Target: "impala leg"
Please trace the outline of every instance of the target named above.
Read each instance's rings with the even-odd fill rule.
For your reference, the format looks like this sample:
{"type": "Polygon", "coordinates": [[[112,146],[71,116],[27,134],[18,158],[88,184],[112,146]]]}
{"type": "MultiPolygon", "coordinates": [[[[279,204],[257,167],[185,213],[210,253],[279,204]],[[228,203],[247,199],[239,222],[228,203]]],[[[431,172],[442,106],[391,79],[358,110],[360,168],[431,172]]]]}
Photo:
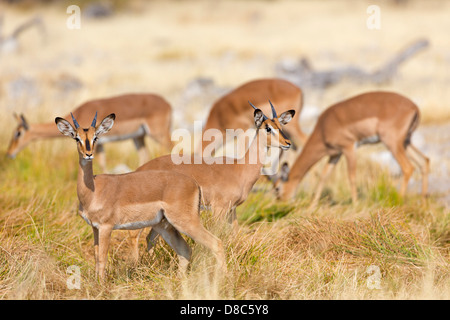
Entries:
{"type": "Polygon", "coordinates": [[[94,236],[94,250],[95,268],[95,274],[98,275],[99,269],[98,271],[99,259],[99,232],[97,228],[96,227],[92,227],[93,232],[94,236]]]}
{"type": "Polygon", "coordinates": [[[174,249],[178,256],[179,260],[179,271],[178,269],[179,276],[184,276],[186,272],[192,253],[191,249],[181,235],[167,220],[163,220],[160,224],[154,226],[152,229],[152,232],[154,228],[158,234],[159,233],[168,244],[174,249]]]}
{"type": "Polygon", "coordinates": [[[110,226],[101,226],[98,230],[98,264],[98,268],[95,268],[99,270],[97,274],[100,280],[104,280],[105,276],[105,272],[108,256],[108,251],[111,237],[112,227],[110,226]]]}
{"type": "Polygon", "coordinates": [[[428,184],[429,164],[430,160],[412,144],[409,144],[406,149],[406,152],[409,157],[419,168],[421,172],[422,178],[422,196],[425,197],[428,195],[428,184]]]}
{"type": "Polygon", "coordinates": [[[140,236],[143,230],[144,229],[140,229],[136,230],[130,230],[128,231],[129,235],[129,239],[131,248],[131,256],[133,263],[137,263],[139,259],[139,242],[140,236]]]}
{"type": "Polygon", "coordinates": [[[149,233],[146,238],[147,246],[147,250],[149,253],[150,255],[152,248],[153,250],[153,246],[156,245],[156,240],[158,239],[159,235],[159,234],[153,227],[149,233]]]}
{"type": "Polygon", "coordinates": [[[238,226],[236,210],[236,206],[234,206],[230,209],[229,213],[228,218],[230,225],[231,223],[233,233],[236,234],[238,230],[238,226]]]}
{"type": "Polygon", "coordinates": [[[351,191],[351,195],[353,204],[357,203],[357,198],[356,177],[356,160],[355,149],[353,145],[350,147],[345,149],[344,151],[344,155],[346,159],[347,163],[347,167],[349,180],[351,191]]]}
{"type": "Polygon", "coordinates": [[[316,188],[315,194],[313,199],[309,208],[313,208],[316,207],[319,201],[325,182],[328,178],[330,174],[335,167],[341,156],[342,155],[337,155],[335,156],[331,156],[329,160],[325,166],[322,172],[320,180],[316,188]]]}
{"type": "Polygon", "coordinates": [[[145,136],[139,136],[141,137],[133,138],[133,141],[138,152],[139,162],[139,166],[140,166],[149,161],[150,159],[149,151],[147,149],[145,143],[145,136]]]}
{"type": "Polygon", "coordinates": [[[217,261],[217,264],[220,270],[224,273],[226,272],[225,255],[222,243],[222,241],[204,228],[199,219],[197,215],[195,218],[188,223],[181,223],[168,221],[179,231],[187,235],[197,242],[204,246],[212,251],[217,261]]]}
{"type": "Polygon", "coordinates": [[[414,168],[410,161],[408,159],[405,149],[402,141],[402,143],[398,143],[397,145],[390,148],[391,151],[395,159],[396,159],[400,166],[403,174],[403,178],[401,186],[400,191],[401,196],[404,197],[407,189],[408,182],[414,170],[414,168]]]}

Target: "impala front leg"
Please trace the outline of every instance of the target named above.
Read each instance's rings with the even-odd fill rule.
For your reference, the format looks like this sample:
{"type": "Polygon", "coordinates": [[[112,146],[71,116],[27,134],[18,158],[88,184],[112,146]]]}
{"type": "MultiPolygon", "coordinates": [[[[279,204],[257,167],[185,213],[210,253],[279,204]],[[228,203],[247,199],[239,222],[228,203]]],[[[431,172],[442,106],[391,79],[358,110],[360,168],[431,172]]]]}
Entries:
{"type": "Polygon", "coordinates": [[[134,138],[133,141],[138,152],[139,162],[139,166],[140,166],[149,161],[150,157],[149,153],[146,147],[145,140],[145,136],[141,136],[141,137],[134,138]]]}
{"type": "Polygon", "coordinates": [[[106,226],[100,226],[98,229],[98,257],[96,267],[97,275],[100,280],[104,280],[105,276],[105,272],[108,255],[108,251],[110,242],[111,235],[113,227],[108,225],[106,226]]]}
{"type": "Polygon", "coordinates": [[[348,176],[351,190],[352,203],[356,205],[357,199],[356,177],[356,159],[354,146],[352,145],[344,150],[344,155],[346,159],[347,163],[348,176]]]}
{"type": "Polygon", "coordinates": [[[99,259],[98,261],[99,249],[99,232],[97,228],[96,227],[92,227],[94,236],[94,250],[95,268],[95,273],[97,277],[99,271],[98,269],[99,259]]]}
{"type": "Polygon", "coordinates": [[[339,154],[334,156],[330,156],[330,158],[328,162],[325,166],[322,173],[321,177],[316,189],[314,197],[308,209],[312,209],[316,207],[320,199],[320,198],[325,182],[335,167],[341,156],[341,154],[339,154]]]}

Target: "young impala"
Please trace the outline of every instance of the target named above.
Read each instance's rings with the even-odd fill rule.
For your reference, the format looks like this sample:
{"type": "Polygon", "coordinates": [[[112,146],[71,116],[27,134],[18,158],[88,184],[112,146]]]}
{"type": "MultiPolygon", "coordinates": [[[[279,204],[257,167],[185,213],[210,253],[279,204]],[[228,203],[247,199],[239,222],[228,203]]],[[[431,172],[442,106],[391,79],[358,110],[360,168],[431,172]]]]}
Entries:
{"type": "MultiPolygon", "coordinates": [[[[257,132],[251,134],[252,141],[244,157],[240,159],[222,157],[221,159],[215,158],[204,158],[194,155],[190,155],[189,163],[175,164],[172,160],[172,155],[163,156],[152,160],[137,169],[138,172],[150,170],[169,170],[173,172],[179,172],[194,178],[202,188],[203,198],[206,204],[211,206],[212,211],[217,215],[230,213],[230,221],[235,229],[237,225],[236,214],[236,207],[243,203],[246,199],[253,186],[261,175],[261,171],[266,160],[267,151],[268,147],[280,148],[287,151],[292,144],[283,132],[282,125],[286,125],[294,116],[295,110],[287,110],[278,117],[275,108],[271,105],[272,120],[261,111],[250,103],[254,109],[254,123],[257,132]]],[[[158,231],[153,228],[148,237],[148,248],[150,249],[158,231]]]]}
{"type": "Polygon", "coordinates": [[[77,186],[77,191],[79,202],[79,214],[93,228],[96,265],[96,274],[102,279],[104,278],[107,255],[112,230],[133,230],[152,226],[178,254],[180,271],[183,272],[186,268],[191,255],[191,250],[180,233],[184,233],[196,241],[210,249],[214,253],[220,268],[225,269],[225,256],[221,241],[205,229],[200,221],[199,215],[201,192],[197,183],[191,178],[177,172],[163,171],[144,171],[118,175],[104,174],[94,176],[92,163],[96,143],[100,137],[111,129],[116,115],[112,114],[105,117],[99,126],[96,126],[96,115],[90,127],[83,129],[73,117],[74,128],[67,120],[58,117],[54,120],[60,132],[76,141],[79,157],[79,164],[77,186]]]}
{"type": "MultiPolygon", "coordinates": [[[[420,114],[418,107],[409,99],[397,93],[377,91],[365,93],[338,103],[330,107],[321,114],[313,131],[287,176],[284,172],[284,178],[279,180],[277,188],[280,198],[284,200],[291,199],[295,194],[298,185],[310,168],[324,156],[329,156],[329,160],[324,169],[311,206],[316,205],[320,197],[324,182],[343,154],[346,158],[353,202],[357,201],[357,192],[355,183],[356,167],[355,148],[360,145],[382,142],[390,151],[399,164],[403,173],[403,179],[399,193],[404,197],[409,179],[414,169],[413,165],[410,160],[420,168],[422,176],[422,195],[426,197],[429,166],[429,159],[418,150],[411,142],[411,136],[419,124],[420,114]]],[[[286,165],[281,171],[286,170],[286,165]]]]}
{"type": "MultiPolygon", "coordinates": [[[[171,114],[171,107],[167,101],[158,95],[152,94],[127,94],[108,98],[89,101],[81,105],[72,112],[82,126],[90,124],[92,114],[98,111],[98,115],[102,118],[113,112],[119,117],[113,130],[109,133],[98,140],[96,146],[96,150],[100,164],[105,173],[106,167],[103,144],[109,142],[129,139],[133,139],[139,154],[140,166],[150,159],[144,138],[148,135],[153,138],[164,147],[170,150],[172,146],[170,138],[171,114]]],[[[7,153],[9,157],[14,158],[18,152],[32,141],[45,138],[56,138],[60,136],[53,123],[33,124],[28,122],[23,115],[18,116],[15,114],[18,125],[13,134],[7,153]]],[[[68,121],[70,118],[70,114],[63,117],[68,121]]]]}

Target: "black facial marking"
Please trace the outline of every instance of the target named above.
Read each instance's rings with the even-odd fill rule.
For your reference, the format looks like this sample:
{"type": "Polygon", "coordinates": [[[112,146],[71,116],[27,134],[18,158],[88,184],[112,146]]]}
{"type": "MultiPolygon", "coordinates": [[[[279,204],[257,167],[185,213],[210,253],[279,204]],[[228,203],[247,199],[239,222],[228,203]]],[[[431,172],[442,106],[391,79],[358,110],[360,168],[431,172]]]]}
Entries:
{"type": "Polygon", "coordinates": [[[279,130],[279,131],[283,138],[288,140],[288,138],[282,130],[279,130]]]}
{"type": "Polygon", "coordinates": [[[85,141],[86,149],[87,151],[91,151],[90,142],[89,144],[89,139],[86,139],[85,141]]]}

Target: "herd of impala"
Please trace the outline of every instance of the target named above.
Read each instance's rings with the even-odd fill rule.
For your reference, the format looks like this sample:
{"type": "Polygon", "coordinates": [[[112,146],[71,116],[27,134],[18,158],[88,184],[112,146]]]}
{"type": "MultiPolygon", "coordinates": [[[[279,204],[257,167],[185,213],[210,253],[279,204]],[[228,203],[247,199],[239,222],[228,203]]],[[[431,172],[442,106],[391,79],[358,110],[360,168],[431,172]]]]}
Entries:
{"type": "MultiPolygon", "coordinates": [[[[342,155],[346,158],[352,201],[357,202],[355,179],[356,164],[355,149],[362,144],[384,143],[399,164],[403,173],[400,195],[404,195],[415,165],[420,168],[422,176],[422,195],[426,197],[429,161],[411,142],[411,135],[418,126],[420,117],[419,109],[410,99],[393,92],[368,92],[334,104],[322,113],[309,137],[302,132],[298,121],[291,121],[295,114],[300,115],[303,104],[302,90],[288,81],[278,79],[261,79],[246,83],[220,98],[211,109],[203,130],[215,129],[225,134],[227,129],[254,129],[249,146],[242,158],[224,158],[220,161],[213,161],[202,153],[207,145],[203,142],[189,163],[174,164],[171,155],[171,106],[166,100],[156,94],[129,94],[86,102],[63,118],[57,117],[54,123],[30,124],[23,115],[14,115],[18,123],[6,154],[12,158],[31,141],[43,138],[61,137],[61,133],[75,140],[79,154],[77,186],[79,205],[78,213],[93,229],[97,277],[104,280],[108,249],[112,230],[130,230],[134,259],[138,260],[139,236],[144,228],[151,227],[147,240],[147,249],[151,249],[159,235],[174,249],[179,258],[179,272],[184,275],[191,256],[191,250],[181,233],[210,249],[217,259],[217,270],[226,271],[226,258],[221,240],[204,228],[199,212],[202,207],[209,206],[214,214],[227,217],[235,231],[237,227],[236,207],[243,203],[261,175],[269,149],[280,151],[279,158],[292,146],[294,150],[301,150],[293,163],[284,162],[276,175],[270,177],[278,199],[291,202],[302,179],[312,166],[325,156],[329,157],[317,186],[311,206],[317,205],[326,179],[342,155]],[[108,142],[133,139],[139,155],[139,168],[131,173],[94,175],[92,161],[96,151],[102,170],[107,170],[103,145],[108,142]],[[155,140],[169,153],[151,160],[145,145],[146,135],[155,140]]],[[[218,147],[221,141],[210,142],[218,147]]]]}

